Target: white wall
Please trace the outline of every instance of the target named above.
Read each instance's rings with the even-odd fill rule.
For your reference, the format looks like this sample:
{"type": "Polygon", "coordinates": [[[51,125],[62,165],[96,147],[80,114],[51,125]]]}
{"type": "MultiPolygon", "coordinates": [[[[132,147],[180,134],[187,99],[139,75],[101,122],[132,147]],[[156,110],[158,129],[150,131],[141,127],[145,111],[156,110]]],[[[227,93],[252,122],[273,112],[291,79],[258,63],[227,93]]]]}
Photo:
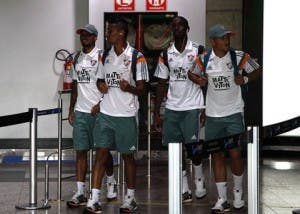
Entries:
{"type": "MultiPolygon", "coordinates": [[[[206,0],[167,0],[167,11],[174,12],[178,12],[178,15],[186,17],[188,19],[190,27],[189,38],[194,41],[198,42],[203,45],[205,42],[206,5],[206,0]]],[[[95,0],[89,0],[89,22],[95,25],[99,31],[99,35],[98,39],[97,44],[100,48],[103,48],[103,40],[104,36],[103,32],[104,26],[104,19],[103,21],[104,16],[103,12],[114,12],[114,0],[105,1],[95,0]]],[[[134,12],[147,12],[145,4],[147,0],[135,0],[136,6],[134,12]]]]}
{"type": "MultiPolygon", "coordinates": [[[[299,23],[300,17],[298,0],[288,0],[284,1],[276,0],[264,0],[264,37],[263,42],[264,46],[263,59],[264,70],[263,75],[263,125],[267,125],[284,121],[296,117],[300,116],[299,82],[300,76],[300,72],[298,64],[299,60],[299,53],[300,45],[298,39],[300,32],[299,23]]],[[[295,135],[300,136],[300,129],[296,129],[286,135],[295,135]]]]}
{"type": "MultiPolygon", "coordinates": [[[[57,50],[62,48],[73,51],[79,47],[78,39],[75,34],[75,29],[83,25],[88,22],[88,1],[76,0],[13,0],[0,0],[0,24],[1,28],[0,45],[0,64],[1,68],[0,89],[0,116],[5,115],[19,113],[27,111],[30,107],[37,107],[39,110],[57,107],[58,90],[62,88],[61,76],[62,64],[54,61],[54,55],[57,50]]],[[[38,132],[38,137],[57,137],[57,115],[49,116],[39,117],[38,132]]],[[[0,138],[24,138],[28,137],[28,124],[0,128],[0,138]]],[[[71,130],[66,123],[65,128],[64,136],[70,136],[71,130]]],[[[70,100],[67,99],[67,106],[70,100]]]]}

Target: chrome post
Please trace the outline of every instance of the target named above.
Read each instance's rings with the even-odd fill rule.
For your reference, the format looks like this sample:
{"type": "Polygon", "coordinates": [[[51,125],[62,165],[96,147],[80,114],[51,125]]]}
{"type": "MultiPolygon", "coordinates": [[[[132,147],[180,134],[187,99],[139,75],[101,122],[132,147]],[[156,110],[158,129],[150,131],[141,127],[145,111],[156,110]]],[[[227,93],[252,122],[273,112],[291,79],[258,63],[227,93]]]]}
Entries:
{"type": "Polygon", "coordinates": [[[57,191],[57,200],[61,201],[61,193],[62,175],[62,124],[63,104],[62,100],[61,93],[59,95],[58,104],[58,108],[62,110],[58,113],[58,170],[57,191]]]}
{"type": "Polygon", "coordinates": [[[37,138],[37,108],[32,108],[28,111],[32,111],[33,115],[32,116],[32,120],[30,124],[30,137],[31,141],[30,150],[30,175],[29,196],[29,204],[19,205],[14,206],[18,209],[32,210],[39,209],[45,209],[51,207],[48,205],[40,204],[39,206],[37,203],[37,150],[36,146],[37,138]]]}
{"type": "Polygon", "coordinates": [[[254,214],[258,214],[259,212],[259,160],[259,132],[259,128],[257,127],[253,127],[253,136],[252,134],[253,141],[252,143],[248,143],[248,153],[247,157],[248,157],[247,161],[248,167],[248,213],[254,214]]]}
{"type": "Polygon", "coordinates": [[[182,193],[181,195],[182,189],[182,144],[180,143],[169,143],[168,146],[168,170],[169,188],[168,186],[169,197],[168,202],[169,200],[169,214],[181,214],[182,212],[182,193]]]}

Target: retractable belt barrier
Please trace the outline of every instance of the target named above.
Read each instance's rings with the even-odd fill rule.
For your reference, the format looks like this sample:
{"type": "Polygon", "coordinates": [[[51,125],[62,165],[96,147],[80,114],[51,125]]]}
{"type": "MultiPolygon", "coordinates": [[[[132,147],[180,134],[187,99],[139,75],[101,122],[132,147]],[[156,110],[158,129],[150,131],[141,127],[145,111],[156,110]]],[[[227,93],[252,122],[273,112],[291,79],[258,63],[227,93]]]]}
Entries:
{"type": "MultiPolygon", "coordinates": [[[[259,144],[261,140],[274,137],[300,127],[300,116],[289,120],[274,124],[263,127],[248,127],[246,131],[240,134],[246,136],[246,140],[242,141],[242,143],[247,142],[247,154],[248,184],[248,213],[255,214],[259,214],[259,157],[259,144]]],[[[181,144],[179,143],[168,144],[169,158],[169,167],[173,169],[170,171],[169,169],[169,183],[176,185],[169,186],[169,214],[181,214],[182,212],[180,188],[181,180],[181,176],[177,161],[181,159],[181,144]],[[176,188],[176,192],[172,191],[176,188]]],[[[208,154],[224,151],[231,149],[233,147],[226,147],[224,142],[233,138],[239,134],[218,139],[207,141],[202,142],[202,153],[204,156],[208,154]]],[[[293,210],[293,214],[300,214],[300,210],[293,210]]]]}
{"type": "Polygon", "coordinates": [[[33,114],[31,108],[28,112],[20,113],[11,115],[1,116],[0,119],[0,127],[3,127],[13,125],[29,122],[32,122],[32,116],[33,114]]]}
{"type": "Polygon", "coordinates": [[[53,114],[62,114],[62,108],[47,109],[45,110],[37,111],[37,108],[30,108],[28,112],[10,115],[2,116],[0,118],[0,127],[15,125],[28,122],[30,123],[30,138],[31,142],[30,151],[30,184],[29,199],[29,203],[15,206],[16,208],[21,209],[29,210],[44,209],[51,208],[46,200],[45,203],[39,204],[37,202],[37,168],[36,164],[37,160],[37,150],[36,146],[37,132],[37,116],[41,116],[53,114]]]}

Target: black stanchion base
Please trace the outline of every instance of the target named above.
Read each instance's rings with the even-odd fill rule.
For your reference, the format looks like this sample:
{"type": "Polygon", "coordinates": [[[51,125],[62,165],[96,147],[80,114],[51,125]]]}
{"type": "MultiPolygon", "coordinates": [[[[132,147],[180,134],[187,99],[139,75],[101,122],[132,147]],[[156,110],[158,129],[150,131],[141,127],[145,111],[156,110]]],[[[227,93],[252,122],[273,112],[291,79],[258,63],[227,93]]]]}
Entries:
{"type": "Polygon", "coordinates": [[[293,214],[300,214],[300,209],[296,209],[298,210],[293,210],[293,214]]]}
{"type": "Polygon", "coordinates": [[[34,204],[26,203],[28,204],[17,205],[14,207],[18,209],[29,210],[45,209],[47,209],[51,207],[49,204],[39,203],[41,204],[36,203],[38,204],[34,204]]]}

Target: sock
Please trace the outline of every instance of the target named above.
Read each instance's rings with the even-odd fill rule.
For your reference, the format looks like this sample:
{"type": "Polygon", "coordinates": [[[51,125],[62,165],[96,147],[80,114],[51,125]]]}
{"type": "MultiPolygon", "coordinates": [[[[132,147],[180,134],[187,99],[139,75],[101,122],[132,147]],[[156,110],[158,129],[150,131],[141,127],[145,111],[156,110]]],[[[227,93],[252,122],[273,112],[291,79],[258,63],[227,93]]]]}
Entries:
{"type": "Polygon", "coordinates": [[[217,182],[216,184],[219,196],[219,197],[224,199],[224,201],[227,201],[227,182],[217,182]]]}
{"type": "Polygon", "coordinates": [[[100,192],[100,189],[92,188],[92,201],[95,202],[99,202],[100,194],[101,190],[100,192]]]}
{"type": "Polygon", "coordinates": [[[233,176],[233,181],[234,185],[233,189],[236,190],[243,191],[243,174],[239,176],[232,174],[233,176]]]}
{"type": "Polygon", "coordinates": [[[113,174],[110,176],[107,175],[107,183],[116,183],[114,176],[114,174],[113,174]]]}
{"type": "Polygon", "coordinates": [[[198,179],[204,180],[202,163],[199,165],[193,165],[194,169],[195,176],[195,180],[200,180],[198,179]]]}
{"type": "Polygon", "coordinates": [[[188,184],[188,180],[187,175],[185,170],[183,170],[182,173],[182,193],[189,192],[190,192],[190,190],[188,184]]]}
{"type": "Polygon", "coordinates": [[[84,194],[85,187],[85,183],[80,181],[77,181],[77,194],[84,194]]]}
{"type": "Polygon", "coordinates": [[[135,189],[127,189],[127,196],[132,197],[134,197],[135,191],[135,189]]]}

